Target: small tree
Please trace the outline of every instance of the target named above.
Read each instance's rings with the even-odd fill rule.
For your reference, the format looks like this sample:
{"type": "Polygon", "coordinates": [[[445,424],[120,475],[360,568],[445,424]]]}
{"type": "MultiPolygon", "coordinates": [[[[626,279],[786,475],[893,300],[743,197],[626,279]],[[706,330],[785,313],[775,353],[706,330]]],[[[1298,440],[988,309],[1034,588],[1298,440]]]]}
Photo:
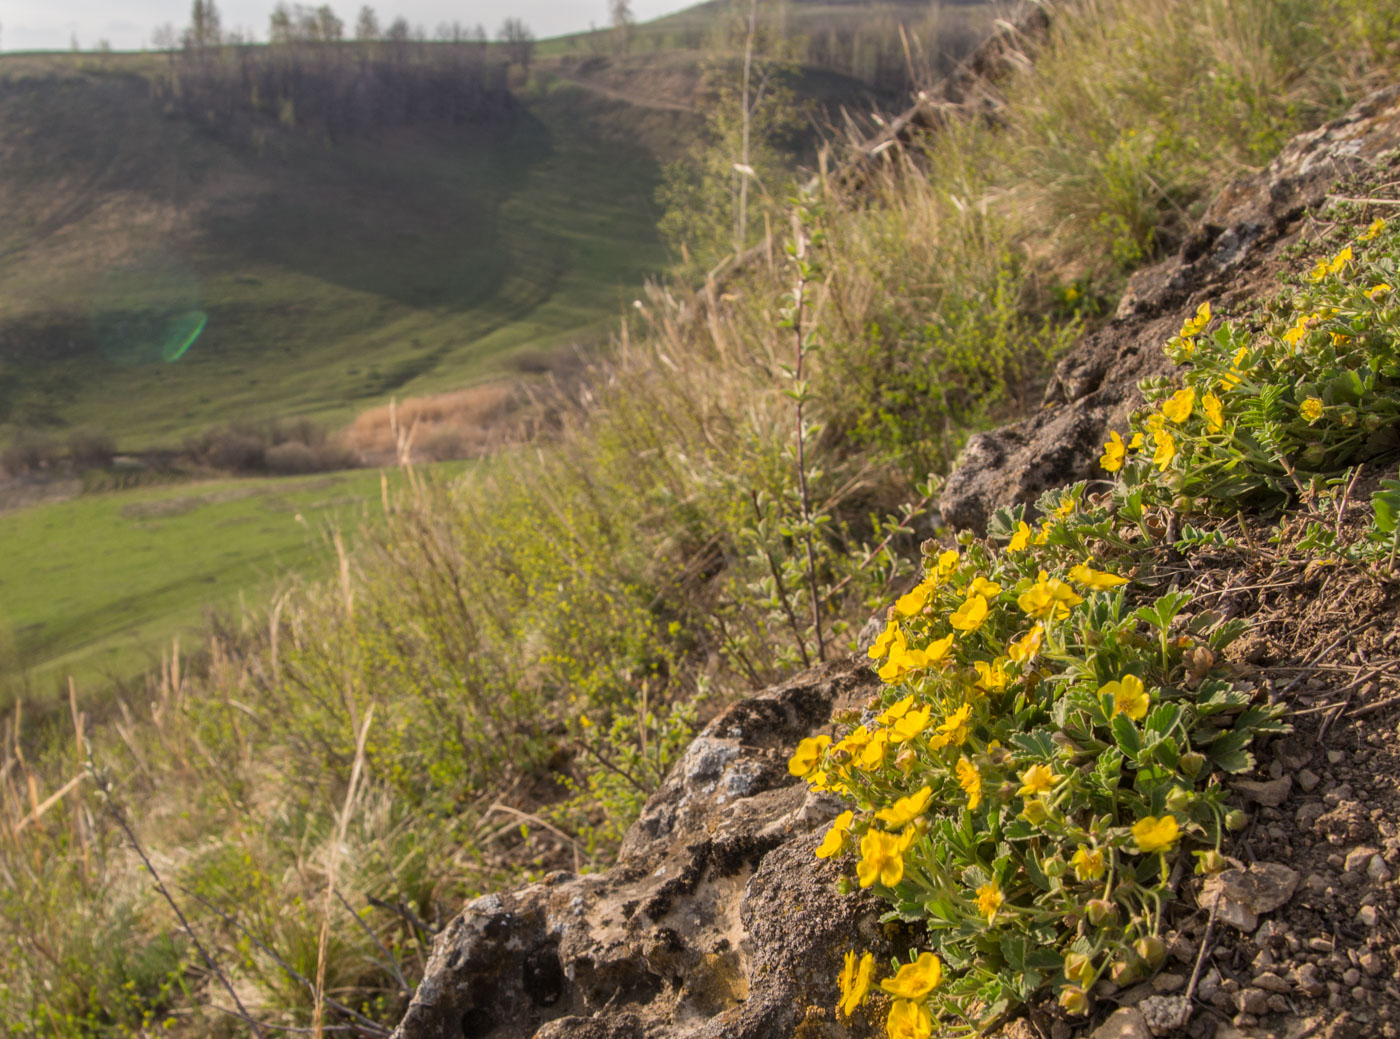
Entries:
{"type": "Polygon", "coordinates": [[[343,37],[344,24],[329,5],[322,5],[316,9],[314,16],[315,24],[315,36],[320,42],[329,43],[339,42],[343,37]]]}
{"type": "Polygon", "coordinates": [[[508,58],[513,63],[520,65],[523,71],[527,76],[532,58],[535,38],[533,33],[522,19],[515,17],[508,17],[503,23],[498,33],[498,38],[505,46],[508,58]]]}
{"type": "Polygon", "coordinates": [[[184,34],[184,45],[188,50],[201,51],[218,46],[222,41],[221,17],[214,0],[193,0],[191,11],[191,22],[184,34]]]}
{"type": "Polygon", "coordinates": [[[613,49],[615,54],[623,54],[629,50],[635,21],[629,0],[609,0],[609,11],[612,34],[613,49]]]}
{"type": "Polygon", "coordinates": [[[377,40],[382,36],[380,25],[374,9],[368,5],[363,5],[360,10],[356,22],[355,37],[358,42],[369,42],[377,40]]]}

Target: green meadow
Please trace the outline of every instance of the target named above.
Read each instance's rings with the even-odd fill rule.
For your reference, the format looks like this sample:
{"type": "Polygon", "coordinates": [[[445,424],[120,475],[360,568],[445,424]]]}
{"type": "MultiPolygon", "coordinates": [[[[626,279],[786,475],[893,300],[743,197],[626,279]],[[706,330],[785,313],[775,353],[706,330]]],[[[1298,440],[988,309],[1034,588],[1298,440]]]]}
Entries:
{"type": "Polygon", "coordinates": [[[403,477],[396,471],[363,470],[292,478],[227,479],[90,495],[0,514],[0,694],[47,700],[63,687],[69,674],[85,692],[137,675],[159,659],[179,636],[187,652],[198,646],[211,611],[241,612],[243,604],[260,606],[291,580],[322,577],[337,565],[331,532],[340,530],[352,548],[356,530],[382,516],[381,479],[395,487],[403,477]]]}

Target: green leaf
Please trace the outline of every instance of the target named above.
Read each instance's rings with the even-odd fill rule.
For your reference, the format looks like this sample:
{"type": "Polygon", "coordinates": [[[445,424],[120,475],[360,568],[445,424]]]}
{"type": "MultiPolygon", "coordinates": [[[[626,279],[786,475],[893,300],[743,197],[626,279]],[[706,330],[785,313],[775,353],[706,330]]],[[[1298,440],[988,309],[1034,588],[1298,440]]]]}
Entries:
{"type": "Polygon", "coordinates": [[[1220,768],[1232,774],[1237,774],[1251,770],[1254,766],[1254,756],[1245,750],[1251,740],[1252,734],[1248,731],[1229,731],[1223,733],[1210,743],[1207,752],[1210,759],[1220,768]]]}
{"type": "Polygon", "coordinates": [[[1128,759],[1137,762],[1141,750],[1141,739],[1137,728],[1131,719],[1124,713],[1119,712],[1112,720],[1111,726],[1118,745],[1128,759]]]}

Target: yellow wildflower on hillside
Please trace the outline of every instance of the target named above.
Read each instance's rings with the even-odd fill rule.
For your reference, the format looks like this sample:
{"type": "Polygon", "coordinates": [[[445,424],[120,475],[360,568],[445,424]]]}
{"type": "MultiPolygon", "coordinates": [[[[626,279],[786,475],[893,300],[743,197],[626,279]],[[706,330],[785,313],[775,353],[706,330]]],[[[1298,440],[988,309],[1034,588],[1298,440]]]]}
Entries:
{"type": "Polygon", "coordinates": [[[1027,523],[1021,521],[1007,546],[1007,552],[1017,552],[1025,550],[1030,544],[1032,530],[1027,523]]]}
{"type": "Polygon", "coordinates": [[[878,881],[887,887],[894,887],[903,878],[904,866],[898,837],[871,828],[863,837],[860,844],[861,858],[857,865],[857,875],[861,888],[868,888],[878,881]]]}
{"type": "Polygon", "coordinates": [[[1188,387],[1174,393],[1161,407],[1162,414],[1170,421],[1177,424],[1183,423],[1191,416],[1195,402],[1195,392],[1193,388],[1188,387]]]}
{"type": "Polygon", "coordinates": [[[919,816],[926,810],[932,795],[931,787],[925,786],[917,792],[896,800],[893,805],[876,812],[876,819],[893,829],[900,829],[919,816]]]}
{"type": "Polygon", "coordinates": [[[1014,662],[1022,664],[1028,663],[1036,657],[1042,647],[1044,639],[1044,629],[1042,624],[1037,623],[1027,634],[1009,644],[1007,648],[1008,657],[1014,662]]]}
{"type": "Polygon", "coordinates": [[[903,743],[916,737],[926,728],[931,718],[932,708],[926,705],[924,707],[910,711],[891,726],[890,731],[890,740],[894,743],[903,743]]]}
{"type": "Polygon", "coordinates": [[[824,836],[822,841],[814,853],[817,858],[829,858],[840,852],[844,846],[855,814],[848,809],[838,815],[824,836]]]}
{"type": "Polygon", "coordinates": [[[1120,680],[1108,682],[1100,687],[1098,694],[1101,699],[1111,695],[1115,698],[1111,716],[1122,712],[1135,721],[1141,721],[1146,715],[1150,706],[1150,696],[1146,692],[1142,680],[1135,675],[1127,674],[1120,680]]]}
{"type": "Polygon", "coordinates": [[[1387,222],[1382,218],[1378,218],[1369,225],[1367,229],[1358,236],[1358,241],[1365,242],[1370,241],[1377,237],[1382,230],[1387,226],[1387,222]]]}
{"type": "Polygon", "coordinates": [[[891,1007],[886,1023],[886,1027],[888,1039],[928,1039],[932,1036],[933,1022],[931,1014],[922,1004],[905,1000],[896,1000],[891,1007]]]}
{"type": "Polygon", "coordinates": [[[928,742],[933,749],[941,749],[948,746],[960,746],[966,741],[968,733],[968,723],[972,709],[970,704],[963,704],[939,726],[936,733],[928,742]]]}
{"type": "Polygon", "coordinates": [[[972,632],[981,626],[988,616],[989,610],[987,599],[979,594],[972,594],[949,618],[949,623],[956,630],[967,632],[972,632]]]}
{"type": "Polygon", "coordinates": [[[938,986],[942,978],[943,969],[941,961],[936,954],[927,951],[920,953],[915,962],[902,965],[893,977],[883,980],[879,986],[885,991],[900,1000],[919,1000],[926,996],[938,986]]]}
{"type": "Polygon", "coordinates": [[[990,601],[1000,594],[1002,590],[1002,586],[979,575],[974,578],[969,587],[969,595],[980,595],[990,601]]]}
{"type": "Polygon", "coordinates": [[[1111,431],[1108,441],[1104,444],[1103,453],[1099,460],[1101,467],[1108,472],[1115,472],[1121,469],[1125,458],[1127,447],[1120,434],[1115,431],[1111,431]]]}
{"type": "Polygon", "coordinates": [[[979,770],[966,756],[960,758],[955,767],[956,775],[960,786],[968,797],[968,810],[975,810],[980,804],[982,797],[982,780],[979,770]]]}
{"type": "Polygon", "coordinates": [[[1214,393],[1208,392],[1202,396],[1202,407],[1207,419],[1208,431],[1212,433],[1222,431],[1224,422],[1223,407],[1221,400],[1214,393]]]}
{"type": "Polygon", "coordinates": [[[875,641],[867,652],[868,657],[873,660],[881,659],[887,656],[897,640],[903,637],[903,633],[897,621],[891,620],[881,634],[875,641]]]}
{"type": "Polygon", "coordinates": [[[994,880],[979,887],[976,893],[976,902],[979,912],[986,916],[988,924],[992,923],[997,913],[1005,901],[1003,892],[994,880]]]}
{"type": "Polygon", "coordinates": [[[1105,859],[1102,850],[1092,849],[1085,845],[1081,845],[1071,858],[1070,863],[1074,870],[1076,877],[1081,881],[1098,879],[1104,875],[1106,867],[1105,859]]]}
{"type": "Polygon", "coordinates": [[[1111,589],[1128,583],[1127,579],[1107,572],[1096,571],[1086,563],[1073,566],[1069,572],[1069,577],[1077,583],[1089,589],[1099,591],[1111,589]]]}
{"type": "Polygon", "coordinates": [[[836,1007],[837,1012],[848,1017],[863,1003],[869,991],[873,974],[874,958],[872,953],[868,952],[861,956],[858,963],[854,949],[846,953],[843,969],[839,979],[841,998],[836,1007]]]}
{"type": "Polygon", "coordinates": [[[1309,397],[1303,401],[1300,407],[1300,412],[1310,425],[1318,421],[1324,415],[1324,405],[1322,400],[1316,397],[1309,397]]]}
{"type": "Polygon", "coordinates": [[[1017,796],[1026,797],[1034,797],[1050,790],[1059,782],[1061,777],[1057,776],[1050,767],[1044,764],[1034,764],[1020,774],[1021,786],[1017,791],[1017,796]]]}
{"type": "Polygon", "coordinates": [[[1152,433],[1155,449],[1152,461],[1158,467],[1159,471],[1165,471],[1177,453],[1176,443],[1172,435],[1163,429],[1159,429],[1152,433]]]}
{"type": "Polygon", "coordinates": [[[1176,843],[1180,835],[1179,824],[1173,815],[1167,815],[1162,817],[1146,816],[1133,825],[1131,831],[1140,851],[1145,854],[1168,850],[1176,843]]]}
{"type": "Polygon", "coordinates": [[[1018,605],[1027,615],[1040,620],[1061,620],[1068,616],[1071,608],[1082,603],[1083,599],[1059,578],[1049,578],[1045,571],[1041,571],[1038,581],[1018,597],[1018,605]]]}
{"type": "Polygon", "coordinates": [[[788,770],[793,776],[804,777],[811,773],[816,768],[822,753],[831,743],[830,736],[823,735],[806,738],[800,741],[788,764],[788,770]]]}

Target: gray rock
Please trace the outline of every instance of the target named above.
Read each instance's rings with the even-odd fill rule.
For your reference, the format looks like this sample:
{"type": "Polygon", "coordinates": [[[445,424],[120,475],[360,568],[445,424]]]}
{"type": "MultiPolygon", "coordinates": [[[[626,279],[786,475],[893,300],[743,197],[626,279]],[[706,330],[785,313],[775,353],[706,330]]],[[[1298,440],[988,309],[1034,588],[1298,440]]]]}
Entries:
{"type": "Polygon", "coordinates": [[[1248,987],[1241,990],[1235,997],[1236,1005],[1241,1013],[1256,1015],[1268,1012],[1268,993],[1261,989],[1253,987],[1248,987]]]}
{"type": "Polygon", "coordinates": [[[1291,989],[1289,983],[1271,971],[1266,971],[1255,976],[1252,982],[1253,986],[1274,993],[1288,993],[1291,989]]]}
{"type": "Polygon", "coordinates": [[[1266,781],[1237,780],[1231,786],[1247,800],[1268,807],[1277,807],[1283,804],[1291,792],[1292,784],[1292,776],[1284,776],[1277,779],[1266,781]]]}
{"type": "Polygon", "coordinates": [[[1317,787],[1320,782],[1320,777],[1309,769],[1306,768],[1298,773],[1297,778],[1300,788],[1305,792],[1311,792],[1317,787]]]}
{"type": "Polygon", "coordinates": [[[1153,1034],[1143,1014],[1138,1008],[1124,1008],[1117,1009],[1091,1035],[1091,1039],[1152,1039],[1153,1034]]]}
{"type": "Polygon", "coordinates": [[[1291,898],[1300,880],[1298,873],[1278,863],[1255,863],[1245,870],[1235,869],[1222,871],[1206,878],[1197,897],[1198,905],[1208,910],[1214,908],[1217,919],[1248,933],[1256,929],[1259,914],[1276,910],[1291,898]]]}

